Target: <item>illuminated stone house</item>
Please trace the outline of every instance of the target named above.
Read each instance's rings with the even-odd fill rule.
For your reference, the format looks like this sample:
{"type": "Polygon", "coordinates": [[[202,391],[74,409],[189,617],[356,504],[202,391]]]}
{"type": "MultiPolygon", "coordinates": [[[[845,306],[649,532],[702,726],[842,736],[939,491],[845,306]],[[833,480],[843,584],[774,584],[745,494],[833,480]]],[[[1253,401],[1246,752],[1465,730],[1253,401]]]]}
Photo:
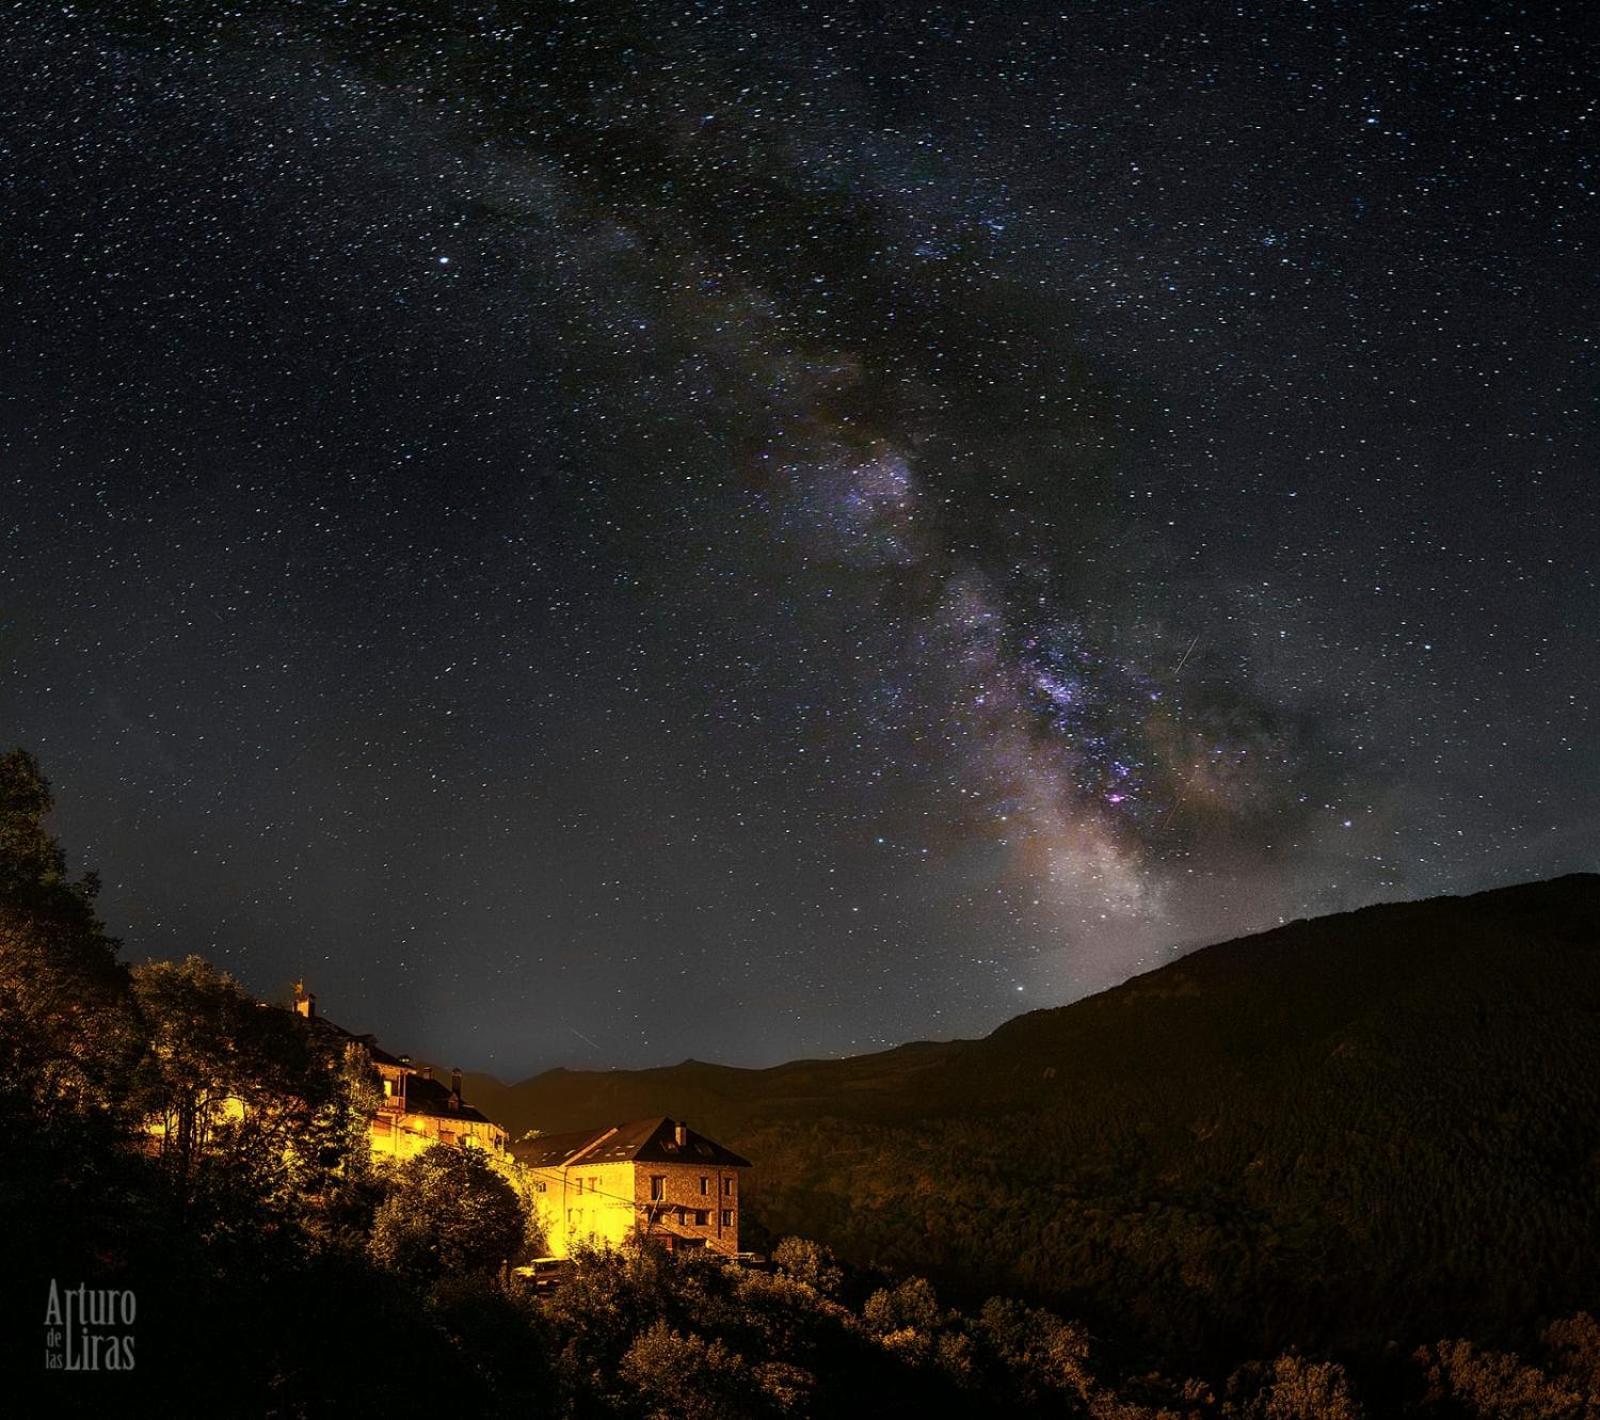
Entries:
{"type": "Polygon", "coordinates": [[[731,1256],[739,1252],[740,1173],[751,1164],[730,1150],[668,1118],[656,1117],[616,1126],[532,1138],[512,1145],[511,1154],[526,1168],[549,1256],[566,1258],[582,1248],[611,1249],[633,1234],[654,1237],[672,1249],[702,1249],[731,1256]]]}
{"type": "Polygon", "coordinates": [[[317,1014],[315,997],[306,992],[302,983],[295,983],[294,1010],[323,1029],[336,1035],[347,1047],[352,1044],[365,1053],[381,1081],[382,1096],[370,1122],[369,1137],[374,1157],[403,1160],[416,1156],[435,1144],[466,1148],[480,1148],[497,1155],[505,1152],[507,1132],[462,1099],[460,1070],[453,1070],[449,1086],[434,1078],[431,1065],[414,1066],[408,1057],[392,1055],[378,1046],[373,1035],[357,1035],[317,1014]]]}

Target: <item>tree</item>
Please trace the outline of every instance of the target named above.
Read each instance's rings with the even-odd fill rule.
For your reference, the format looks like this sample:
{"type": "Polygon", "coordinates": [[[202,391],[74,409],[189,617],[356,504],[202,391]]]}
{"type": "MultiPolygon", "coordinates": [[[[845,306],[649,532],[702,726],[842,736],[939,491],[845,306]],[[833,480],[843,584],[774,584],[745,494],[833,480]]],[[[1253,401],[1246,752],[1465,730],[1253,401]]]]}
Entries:
{"type": "Polygon", "coordinates": [[[812,1288],[820,1294],[829,1298],[837,1297],[843,1281],[843,1273],[830,1249],[821,1244],[802,1237],[787,1237],[779,1242],[772,1255],[774,1263],[784,1274],[812,1288]]]}
{"type": "Polygon", "coordinates": [[[1574,1388],[1594,1398],[1595,1407],[1600,1410],[1600,1323],[1589,1313],[1579,1313],[1574,1316],[1551,1322],[1542,1335],[1543,1346],[1553,1372],[1570,1382],[1574,1388]]]}
{"type": "Polygon", "coordinates": [[[1229,1382],[1230,1397],[1223,1414],[1243,1420],[1361,1420],[1363,1411],[1351,1393],[1344,1368],[1333,1362],[1314,1362],[1296,1354],[1286,1352],[1269,1365],[1251,1364],[1236,1372],[1229,1382]]]}
{"type": "Polygon", "coordinates": [[[524,1239],[524,1211],[513,1187],[497,1173],[480,1151],[436,1145],[396,1168],[389,1193],[377,1213],[370,1245],[371,1255],[382,1265],[421,1282],[452,1275],[495,1272],[515,1257],[524,1239]]]}
{"type": "Polygon", "coordinates": [[[1095,1386],[1090,1369],[1090,1341],[1083,1328],[1042,1309],[1029,1307],[1013,1299],[996,1297],[986,1302],[979,1313],[978,1335],[1000,1362],[1025,1400],[1032,1403],[1048,1396],[1067,1396],[1077,1403],[1086,1403],[1095,1386]]]}
{"type": "Polygon", "coordinates": [[[36,1117],[56,1111],[108,1110],[114,1106],[118,1078],[138,1049],[138,1032],[128,993],[128,975],[92,906],[99,884],[91,873],[75,881],[67,875],[65,853],[43,824],[54,804],[50,787],[33,755],[19,748],[0,755],[0,1089],[20,1097],[36,1117]]]}
{"type": "Polygon", "coordinates": [[[1417,1350],[1413,1359],[1421,1371],[1425,1389],[1419,1409],[1425,1415],[1470,1417],[1474,1420],[1586,1420],[1585,1399],[1578,1391],[1524,1361],[1515,1354],[1482,1349],[1460,1338],[1417,1350]]]}
{"type": "Polygon", "coordinates": [[[153,1132],[158,1156],[178,1202],[185,1206],[202,1191],[245,1194],[277,1208],[294,1207],[322,1194],[331,1173],[348,1159],[363,1157],[357,1079],[343,1049],[294,1012],[256,1002],[229,977],[196,956],[181,962],[149,962],[134,969],[134,993],[147,1033],[147,1047],[134,1075],[131,1099],[153,1132]]]}
{"type": "Polygon", "coordinates": [[[707,1340],[693,1333],[682,1334],[659,1319],[628,1348],[621,1362],[620,1377],[635,1390],[646,1414],[660,1420],[741,1420],[749,1416],[791,1414],[801,1407],[812,1379],[801,1369],[781,1362],[752,1363],[719,1339],[707,1340]]]}
{"type": "Polygon", "coordinates": [[[901,1282],[892,1289],[880,1289],[868,1298],[863,1311],[863,1317],[869,1329],[881,1336],[909,1330],[930,1335],[938,1329],[944,1316],[932,1285],[925,1278],[913,1277],[901,1282]]]}

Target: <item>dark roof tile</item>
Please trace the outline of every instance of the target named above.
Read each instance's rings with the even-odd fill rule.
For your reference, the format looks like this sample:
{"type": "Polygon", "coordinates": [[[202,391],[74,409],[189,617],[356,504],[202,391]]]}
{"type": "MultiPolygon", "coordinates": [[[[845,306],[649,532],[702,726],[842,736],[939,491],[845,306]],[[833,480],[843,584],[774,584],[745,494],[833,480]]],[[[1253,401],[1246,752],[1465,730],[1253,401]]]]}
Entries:
{"type": "Polygon", "coordinates": [[[614,1129],[598,1128],[537,1137],[514,1144],[511,1151],[522,1163],[541,1168],[561,1167],[581,1153],[578,1164],[624,1162],[698,1164],[707,1166],[740,1168],[751,1167],[748,1160],[693,1130],[686,1130],[686,1141],[680,1146],[676,1140],[676,1122],[667,1117],[653,1117],[618,1125],[614,1129]]]}

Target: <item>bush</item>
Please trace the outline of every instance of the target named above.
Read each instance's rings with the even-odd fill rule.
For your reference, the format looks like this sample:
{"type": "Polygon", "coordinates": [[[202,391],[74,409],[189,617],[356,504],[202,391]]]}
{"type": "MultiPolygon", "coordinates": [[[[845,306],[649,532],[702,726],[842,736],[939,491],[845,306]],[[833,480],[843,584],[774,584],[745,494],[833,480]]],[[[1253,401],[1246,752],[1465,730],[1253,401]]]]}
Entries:
{"type": "Polygon", "coordinates": [[[647,1414],[665,1420],[741,1420],[745,1417],[795,1414],[809,1388],[810,1377],[795,1367],[779,1362],[751,1364],[719,1339],[708,1340],[696,1335],[678,1333],[659,1318],[625,1353],[621,1367],[621,1379],[636,1390],[647,1414]]]}
{"type": "Polygon", "coordinates": [[[1582,1420],[1586,1413],[1583,1396],[1564,1382],[1553,1380],[1538,1368],[1525,1363],[1515,1354],[1481,1350],[1467,1340],[1453,1340],[1420,1349],[1414,1358],[1421,1369],[1424,1388],[1420,1409],[1428,1416],[1465,1417],[1469,1420],[1582,1420]]]}
{"type": "Polygon", "coordinates": [[[1280,1356],[1268,1366],[1254,1365],[1243,1368],[1229,1381],[1229,1399],[1223,1414],[1243,1420],[1361,1420],[1363,1411],[1352,1395],[1343,1367],[1331,1362],[1313,1362],[1291,1353],[1280,1356]]]}
{"type": "Polygon", "coordinates": [[[516,1253],[524,1238],[524,1217],[516,1193],[479,1152],[436,1145],[395,1169],[386,1199],[377,1210],[369,1247],[375,1262],[416,1281],[429,1281],[452,1274],[491,1273],[503,1268],[516,1253]]]}
{"type": "Polygon", "coordinates": [[[790,1236],[780,1241],[772,1255],[773,1262],[784,1274],[810,1287],[822,1295],[831,1298],[837,1297],[843,1282],[843,1273],[830,1249],[809,1239],[790,1236]]]}

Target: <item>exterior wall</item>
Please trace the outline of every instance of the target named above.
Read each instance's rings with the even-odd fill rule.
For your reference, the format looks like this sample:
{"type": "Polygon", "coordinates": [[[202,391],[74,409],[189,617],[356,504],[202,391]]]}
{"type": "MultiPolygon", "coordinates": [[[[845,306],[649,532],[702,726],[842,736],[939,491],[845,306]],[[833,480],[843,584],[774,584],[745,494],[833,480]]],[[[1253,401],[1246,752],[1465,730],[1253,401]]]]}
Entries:
{"type": "Polygon", "coordinates": [[[538,1219],[544,1231],[548,1256],[564,1258],[585,1247],[616,1248],[635,1228],[637,1217],[634,1202],[633,1164],[625,1162],[586,1164],[581,1159],[567,1168],[529,1168],[538,1219]]]}
{"type": "Polygon", "coordinates": [[[433,1145],[482,1148],[497,1155],[505,1150],[506,1131],[491,1123],[445,1116],[405,1113],[384,1107],[371,1120],[369,1136],[374,1157],[404,1160],[417,1156],[433,1145]]]}
{"type": "Polygon", "coordinates": [[[740,1198],[739,1170],[708,1164],[635,1162],[635,1197],[641,1229],[652,1236],[668,1234],[721,1253],[737,1254],[740,1198]],[[698,1214],[705,1214],[705,1223],[696,1222],[698,1214]],[[661,1198],[655,1197],[657,1179],[661,1198]]]}
{"type": "Polygon", "coordinates": [[[376,1062],[375,1067],[381,1079],[384,1094],[377,1113],[371,1120],[369,1136],[373,1156],[401,1160],[412,1158],[437,1144],[459,1147],[478,1147],[499,1155],[505,1151],[507,1138],[505,1130],[492,1122],[472,1120],[449,1114],[423,1113],[401,1109],[405,1086],[403,1077],[412,1073],[382,1062],[376,1062]]]}
{"type": "Polygon", "coordinates": [[[676,1245],[700,1246],[729,1255],[738,1252],[739,1170],[679,1163],[661,1164],[622,1162],[587,1164],[581,1159],[566,1168],[529,1168],[534,1200],[549,1256],[564,1258],[585,1247],[616,1248],[633,1232],[659,1238],[673,1237],[676,1245]],[[662,1179],[660,1199],[653,1197],[656,1178],[662,1179]],[[697,1213],[706,1216],[703,1224],[696,1221],[697,1213]]]}

